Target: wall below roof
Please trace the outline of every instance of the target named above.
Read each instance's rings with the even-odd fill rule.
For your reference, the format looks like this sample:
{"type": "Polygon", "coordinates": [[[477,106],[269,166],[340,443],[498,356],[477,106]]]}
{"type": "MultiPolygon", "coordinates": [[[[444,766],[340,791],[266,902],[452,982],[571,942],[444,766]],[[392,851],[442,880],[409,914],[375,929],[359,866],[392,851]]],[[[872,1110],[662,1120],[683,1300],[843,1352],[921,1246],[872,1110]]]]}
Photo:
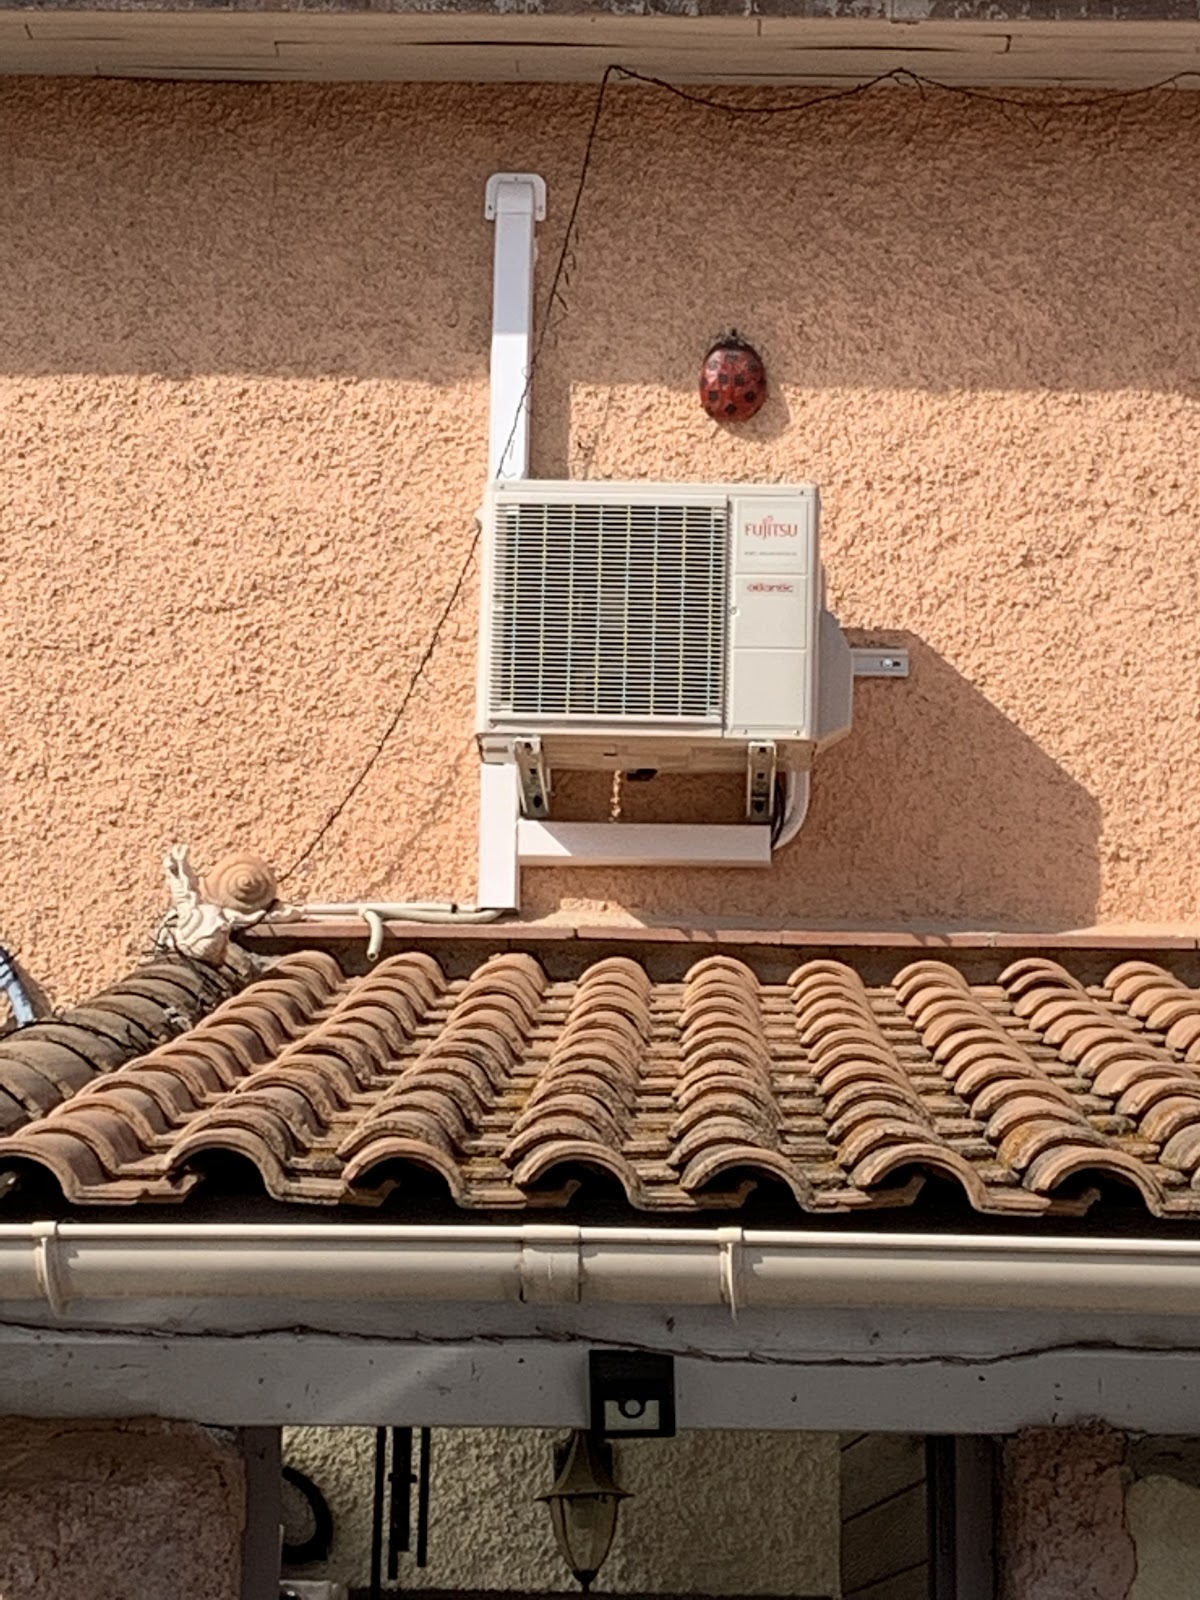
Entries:
{"type": "MultiPolygon", "coordinates": [[[[1200,97],[1172,93],[1085,111],[1024,114],[955,97],[888,89],[813,115],[737,121],[628,89],[602,121],[562,316],[538,372],[535,471],[584,477],[817,479],[824,488],[830,597],[856,639],[906,643],[912,679],[859,685],[856,732],[820,764],[807,828],[771,872],[529,872],[526,909],[533,916],[1028,928],[1195,921],[1200,914],[1195,678],[1200,404],[1200,97]],[[737,433],[710,424],[694,398],[698,362],[712,333],[734,323],[761,346],[774,387],[761,416],[737,433]]],[[[0,746],[5,776],[0,931],[63,999],[114,975],[142,949],[162,904],[160,850],[185,837],[203,858],[248,843],[288,864],[337,801],[386,723],[470,547],[485,466],[492,232],[481,216],[485,177],[499,167],[539,170],[551,187],[538,284],[545,295],[594,102],[592,90],[152,85],[31,80],[7,85],[0,109],[9,172],[0,197],[0,537],[5,646],[0,665],[0,746]]],[[[400,734],[290,892],[305,897],[472,896],[475,841],[474,588],[454,613],[400,734]]],[[[624,816],[737,817],[738,783],[626,788],[624,816]]],[[[568,814],[607,814],[608,781],[562,785],[568,814]]]]}
{"type": "Polygon", "coordinates": [[[1091,1600],[1193,1600],[1200,1545],[1200,1440],[1129,1435],[1094,1426],[1029,1430],[1004,1443],[1000,1501],[1001,1582],[999,1600],[1071,1600],[1086,1595],[1091,1600]]]}
{"type": "Polygon", "coordinates": [[[1191,1600],[1196,1591],[1196,1575],[1200,1562],[1200,1489],[1167,1476],[1153,1476],[1133,1483],[1126,1498],[1126,1516],[1137,1554],[1137,1574],[1128,1600],[1191,1600]]]}
{"type": "Polygon", "coordinates": [[[1003,1449],[1000,1541],[1002,1580],[1000,1600],[1067,1600],[1068,1596],[1088,1596],[1090,1600],[1126,1600],[1136,1571],[1136,1554],[1125,1519],[1125,1494],[1128,1478],[1124,1465],[1127,1443],[1125,1435],[1102,1427],[1031,1429],[1006,1442],[1003,1449]]]}
{"type": "MultiPolygon", "coordinates": [[[[835,1434],[713,1432],[680,1434],[675,1440],[626,1442],[616,1448],[616,1478],[634,1497],[622,1506],[615,1542],[599,1584],[606,1593],[818,1595],[838,1592],[839,1448],[835,1434]]],[[[532,1429],[436,1429],[432,1438],[429,1566],[418,1570],[411,1554],[401,1558],[402,1589],[562,1593],[572,1584],[554,1545],[547,1510],[532,1497],[551,1487],[551,1445],[564,1434],[532,1429]]],[[[310,1475],[325,1495],[335,1519],[335,1545],[320,1573],[351,1585],[365,1585],[369,1576],[373,1429],[296,1428],[285,1432],[285,1460],[310,1475]]]]}
{"type": "Polygon", "coordinates": [[[174,1595],[193,1600],[239,1600],[241,1589],[241,1544],[245,1512],[243,1466],[232,1447],[196,1425],[140,1420],[121,1422],[39,1422],[6,1418],[0,1431],[0,1590],[5,1600],[76,1600],[83,1595],[125,1600],[161,1600],[174,1595]]]}

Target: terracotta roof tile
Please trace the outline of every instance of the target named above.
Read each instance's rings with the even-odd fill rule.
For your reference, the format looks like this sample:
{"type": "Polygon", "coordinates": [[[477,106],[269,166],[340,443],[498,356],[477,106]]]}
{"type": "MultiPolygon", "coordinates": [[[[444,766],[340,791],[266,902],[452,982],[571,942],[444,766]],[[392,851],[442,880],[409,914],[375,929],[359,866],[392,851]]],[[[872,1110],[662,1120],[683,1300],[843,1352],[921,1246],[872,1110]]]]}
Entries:
{"type": "Polygon", "coordinates": [[[804,960],[784,982],[727,953],[710,953],[666,976],[627,954],[580,955],[569,977],[551,975],[530,952],[508,948],[475,963],[409,949],[354,977],[323,951],[294,950],[251,981],[159,961],[75,1011],[0,1039],[0,1171],[41,1169],[75,1206],[179,1202],[202,1186],[213,1159],[235,1156],[255,1167],[269,1196],[298,1203],[376,1205],[423,1173],[434,1175],[463,1209],[560,1207],[591,1173],[619,1186],[633,1209],[679,1213],[740,1204],[757,1183],[781,1186],[801,1211],[833,1213],[907,1204],[930,1176],[953,1183],[980,1212],[1031,1216],[1082,1212],[1106,1180],[1130,1187],[1157,1216],[1200,1214],[1200,993],[1148,958],[1121,962],[1096,984],[1047,956],[1024,956],[980,983],[948,959],[893,960],[883,983],[858,956],[804,960]]]}
{"type": "Polygon", "coordinates": [[[0,1036],[0,1132],[11,1132],[27,1122],[39,1118],[90,1084],[101,1073],[109,1072],[142,1054],[160,1040],[171,1038],[194,1025],[237,988],[241,980],[232,970],[207,968],[166,957],[141,968],[138,972],[105,990],[86,1003],[55,1017],[0,1036]]]}

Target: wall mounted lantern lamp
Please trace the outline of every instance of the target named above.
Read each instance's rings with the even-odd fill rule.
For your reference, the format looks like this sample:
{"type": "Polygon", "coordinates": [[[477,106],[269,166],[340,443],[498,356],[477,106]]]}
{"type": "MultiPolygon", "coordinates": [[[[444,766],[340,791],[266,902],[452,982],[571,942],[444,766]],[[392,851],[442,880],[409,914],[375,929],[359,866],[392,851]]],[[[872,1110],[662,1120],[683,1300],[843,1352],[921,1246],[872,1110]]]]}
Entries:
{"type": "Polygon", "coordinates": [[[615,1482],[609,1437],[671,1437],[675,1431],[674,1363],[671,1355],[594,1349],[589,1352],[589,1429],[577,1430],[554,1449],[555,1482],[549,1491],[538,1498],[548,1506],[558,1549],[586,1595],[607,1556],[614,1537],[621,1501],[630,1496],[615,1482]]]}
{"type": "Polygon", "coordinates": [[[611,1449],[603,1440],[586,1430],[577,1430],[555,1449],[556,1480],[550,1490],[537,1498],[548,1505],[557,1548],[586,1595],[610,1549],[615,1532],[620,1504],[628,1495],[614,1480],[611,1449]]]}

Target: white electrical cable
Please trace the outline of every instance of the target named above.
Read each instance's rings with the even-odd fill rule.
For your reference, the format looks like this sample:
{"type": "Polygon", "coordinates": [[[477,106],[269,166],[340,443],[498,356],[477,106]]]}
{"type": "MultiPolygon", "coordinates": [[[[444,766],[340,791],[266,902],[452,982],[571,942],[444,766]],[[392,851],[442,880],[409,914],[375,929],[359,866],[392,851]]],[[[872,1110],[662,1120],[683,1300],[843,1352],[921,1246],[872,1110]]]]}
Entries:
{"type": "MultiPolygon", "coordinates": [[[[286,921],[307,920],[319,921],[341,918],[362,918],[370,931],[366,955],[369,961],[377,960],[382,950],[386,921],[413,922],[428,924],[484,924],[496,921],[505,913],[498,909],[482,908],[450,902],[312,902],[289,907],[286,921]]],[[[270,926],[270,915],[264,918],[264,924],[270,926]]]]}

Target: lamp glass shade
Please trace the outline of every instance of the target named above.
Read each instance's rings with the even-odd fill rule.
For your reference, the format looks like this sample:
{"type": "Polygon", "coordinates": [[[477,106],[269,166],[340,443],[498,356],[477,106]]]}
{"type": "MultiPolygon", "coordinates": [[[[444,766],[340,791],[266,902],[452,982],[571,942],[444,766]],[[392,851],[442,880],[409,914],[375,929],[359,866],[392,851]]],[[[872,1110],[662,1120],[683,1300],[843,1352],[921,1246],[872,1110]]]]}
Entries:
{"type": "Polygon", "coordinates": [[[564,1452],[554,1486],[538,1498],[548,1504],[554,1533],[560,1553],[586,1593],[607,1556],[613,1540],[620,1503],[628,1495],[613,1479],[608,1449],[589,1433],[581,1430],[573,1434],[564,1452]]]}

